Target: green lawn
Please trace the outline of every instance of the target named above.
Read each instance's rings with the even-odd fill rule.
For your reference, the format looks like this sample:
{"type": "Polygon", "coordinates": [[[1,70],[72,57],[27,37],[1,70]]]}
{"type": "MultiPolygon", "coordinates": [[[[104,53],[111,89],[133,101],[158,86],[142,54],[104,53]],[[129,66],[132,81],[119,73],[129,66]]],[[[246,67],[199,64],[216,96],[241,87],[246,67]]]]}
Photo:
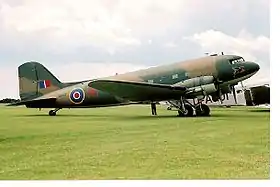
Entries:
{"type": "Polygon", "coordinates": [[[67,109],[59,111],[56,117],[47,116],[48,110],[39,111],[35,109],[29,109],[22,107],[8,107],[0,106],[0,179],[169,179],[240,178],[244,179],[261,178],[269,178],[270,153],[270,113],[261,109],[244,107],[222,108],[213,108],[211,117],[178,118],[176,111],[167,111],[165,107],[158,107],[158,116],[150,116],[150,106],[129,106],[93,109],[67,109]]]}

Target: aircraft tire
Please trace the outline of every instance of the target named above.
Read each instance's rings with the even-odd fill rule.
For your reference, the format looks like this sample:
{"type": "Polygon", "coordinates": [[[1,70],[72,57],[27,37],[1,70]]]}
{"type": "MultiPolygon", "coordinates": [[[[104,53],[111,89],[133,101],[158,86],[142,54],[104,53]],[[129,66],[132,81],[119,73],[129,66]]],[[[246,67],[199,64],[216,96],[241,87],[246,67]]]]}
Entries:
{"type": "Polygon", "coordinates": [[[55,116],[56,114],[57,113],[53,110],[50,110],[49,113],[50,116],[55,116]]]}
{"type": "Polygon", "coordinates": [[[185,104],[187,105],[184,106],[187,112],[185,115],[187,117],[192,117],[194,113],[193,108],[189,105],[185,104]]]}
{"type": "Polygon", "coordinates": [[[197,117],[198,116],[210,116],[210,109],[207,105],[203,104],[201,104],[201,109],[199,105],[195,107],[197,117]]]}
{"type": "Polygon", "coordinates": [[[192,117],[194,112],[192,107],[191,106],[186,104],[184,107],[185,107],[186,113],[184,113],[180,110],[178,110],[178,116],[181,117],[192,117]]]}

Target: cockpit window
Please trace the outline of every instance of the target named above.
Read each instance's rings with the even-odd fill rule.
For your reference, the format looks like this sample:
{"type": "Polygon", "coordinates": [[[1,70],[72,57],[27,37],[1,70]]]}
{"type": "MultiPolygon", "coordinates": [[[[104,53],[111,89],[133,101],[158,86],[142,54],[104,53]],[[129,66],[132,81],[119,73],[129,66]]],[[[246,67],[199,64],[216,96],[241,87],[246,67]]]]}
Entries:
{"type": "Polygon", "coordinates": [[[232,64],[241,63],[245,61],[242,57],[240,58],[230,60],[231,65],[232,64]]]}

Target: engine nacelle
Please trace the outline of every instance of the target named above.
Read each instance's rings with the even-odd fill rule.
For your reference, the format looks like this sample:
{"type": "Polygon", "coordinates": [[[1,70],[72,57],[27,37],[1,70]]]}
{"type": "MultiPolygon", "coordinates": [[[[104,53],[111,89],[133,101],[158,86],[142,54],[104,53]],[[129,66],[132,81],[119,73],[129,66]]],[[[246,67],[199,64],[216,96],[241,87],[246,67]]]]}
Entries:
{"type": "Polygon", "coordinates": [[[203,96],[211,94],[218,91],[218,90],[214,82],[214,77],[212,76],[200,76],[202,77],[198,77],[186,80],[179,83],[176,85],[185,86],[189,92],[189,96],[193,96],[195,97],[201,95],[199,96],[203,96]]]}
{"type": "Polygon", "coordinates": [[[192,88],[197,87],[202,85],[206,85],[209,84],[214,83],[214,77],[212,76],[200,76],[202,77],[197,77],[182,81],[182,82],[177,83],[177,85],[184,86],[187,88],[192,88]]]}
{"type": "Polygon", "coordinates": [[[213,83],[209,84],[207,84],[195,87],[190,89],[191,90],[193,91],[191,92],[200,93],[202,94],[200,95],[208,95],[212,93],[217,92],[217,89],[215,84],[213,83]]]}

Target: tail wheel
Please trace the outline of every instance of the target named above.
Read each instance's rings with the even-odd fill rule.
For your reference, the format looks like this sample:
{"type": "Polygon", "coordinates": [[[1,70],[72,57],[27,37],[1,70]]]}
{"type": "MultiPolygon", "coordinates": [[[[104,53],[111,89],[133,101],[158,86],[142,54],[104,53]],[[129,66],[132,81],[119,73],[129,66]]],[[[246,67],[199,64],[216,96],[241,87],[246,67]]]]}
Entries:
{"type": "Polygon", "coordinates": [[[181,116],[189,117],[193,116],[194,110],[193,112],[193,108],[189,105],[185,104],[184,106],[185,110],[183,113],[182,110],[178,110],[179,117],[180,116],[183,117],[181,116]]]}
{"type": "Polygon", "coordinates": [[[195,107],[197,117],[198,116],[209,116],[210,114],[210,109],[207,105],[203,104],[199,105],[195,107]]]}
{"type": "Polygon", "coordinates": [[[50,110],[49,113],[50,116],[55,116],[56,115],[56,111],[54,110],[50,110]]]}

